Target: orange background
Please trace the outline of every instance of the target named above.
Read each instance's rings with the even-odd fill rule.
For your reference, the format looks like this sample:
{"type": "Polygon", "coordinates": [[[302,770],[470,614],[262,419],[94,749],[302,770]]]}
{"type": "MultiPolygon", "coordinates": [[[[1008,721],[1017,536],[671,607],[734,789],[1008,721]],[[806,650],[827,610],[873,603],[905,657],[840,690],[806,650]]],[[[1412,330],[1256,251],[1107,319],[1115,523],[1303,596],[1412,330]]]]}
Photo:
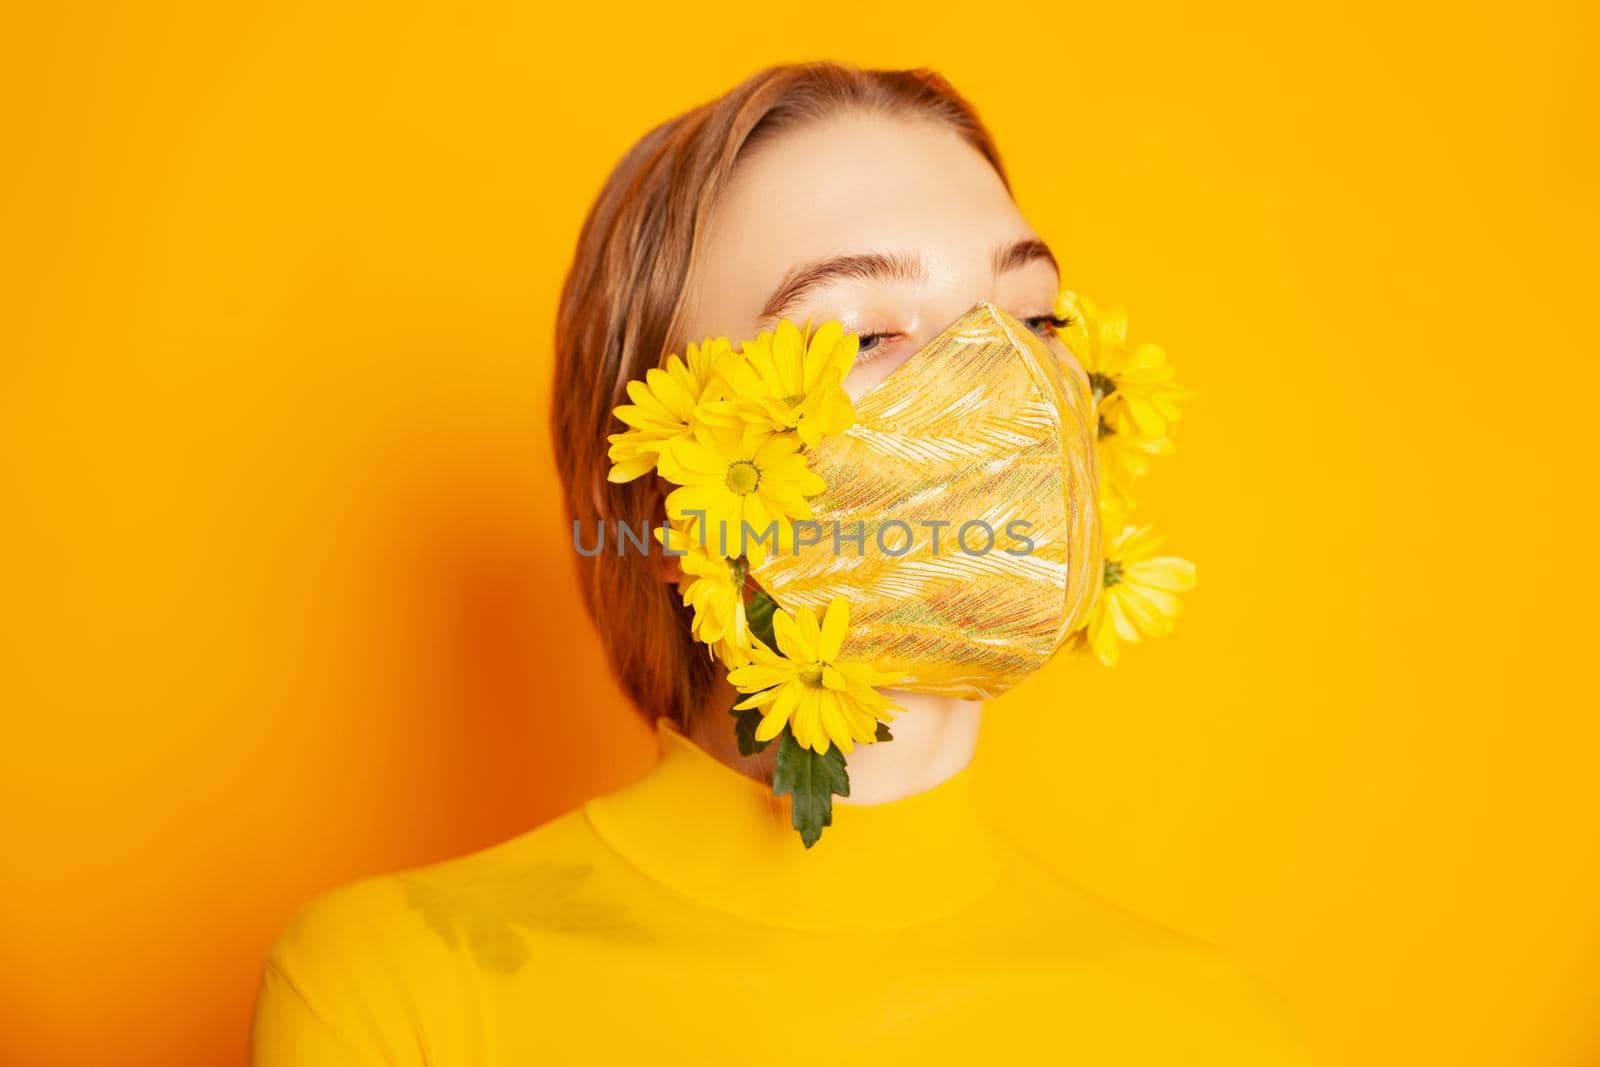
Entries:
{"type": "Polygon", "coordinates": [[[996,814],[1067,873],[1144,912],[1222,944],[1289,996],[1328,1065],[1600,1064],[1600,763],[1592,676],[1593,404],[1597,382],[1591,322],[1597,223],[1593,5],[1520,5],[1036,4],[989,21],[984,6],[850,2],[783,9],[517,4],[22,5],[2,46],[4,283],[0,288],[1,709],[0,1060],[8,1063],[240,1063],[262,953],[295,906],[332,884],[470,851],[519,832],[646,768],[653,741],[622,705],[577,606],[545,434],[553,304],[582,213],[611,164],[644,129],[770,61],[818,56],[941,68],[981,107],[1008,156],[1020,198],[1083,292],[1131,307],[1135,335],[1164,342],[1197,398],[1145,497],[1202,577],[1175,638],[1131,650],[1117,671],[1059,662],[992,711],[983,742],[985,796],[996,814]]]}

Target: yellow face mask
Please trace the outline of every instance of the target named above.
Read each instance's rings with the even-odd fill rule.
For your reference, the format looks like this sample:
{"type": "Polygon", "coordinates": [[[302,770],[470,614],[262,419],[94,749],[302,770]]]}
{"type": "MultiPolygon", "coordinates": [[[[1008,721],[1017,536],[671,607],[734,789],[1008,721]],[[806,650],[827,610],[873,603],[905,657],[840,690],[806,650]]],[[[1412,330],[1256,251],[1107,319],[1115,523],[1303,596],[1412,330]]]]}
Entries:
{"type": "Polygon", "coordinates": [[[810,460],[827,489],[811,501],[815,521],[796,521],[792,537],[749,572],[783,609],[822,608],[839,595],[851,604],[850,628],[841,654],[905,676],[894,688],[974,699],[988,699],[1010,688],[1044,664],[1083,620],[1101,579],[1094,408],[1088,381],[1057,349],[998,307],[981,302],[856,402],[854,427],[820,441],[810,460]]]}

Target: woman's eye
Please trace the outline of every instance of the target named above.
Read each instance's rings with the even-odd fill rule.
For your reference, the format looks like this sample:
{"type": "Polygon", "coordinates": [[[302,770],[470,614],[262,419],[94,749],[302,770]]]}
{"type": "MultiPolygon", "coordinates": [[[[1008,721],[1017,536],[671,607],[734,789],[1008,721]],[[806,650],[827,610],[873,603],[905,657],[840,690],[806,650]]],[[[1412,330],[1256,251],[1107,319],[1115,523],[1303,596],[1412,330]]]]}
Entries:
{"type": "Polygon", "coordinates": [[[1027,317],[1023,321],[1030,329],[1041,337],[1053,336],[1057,331],[1073,325],[1071,319],[1053,315],[1027,317]]]}
{"type": "Polygon", "coordinates": [[[858,357],[868,355],[881,346],[883,342],[899,335],[894,332],[880,332],[878,333],[864,333],[859,335],[858,357]]]}

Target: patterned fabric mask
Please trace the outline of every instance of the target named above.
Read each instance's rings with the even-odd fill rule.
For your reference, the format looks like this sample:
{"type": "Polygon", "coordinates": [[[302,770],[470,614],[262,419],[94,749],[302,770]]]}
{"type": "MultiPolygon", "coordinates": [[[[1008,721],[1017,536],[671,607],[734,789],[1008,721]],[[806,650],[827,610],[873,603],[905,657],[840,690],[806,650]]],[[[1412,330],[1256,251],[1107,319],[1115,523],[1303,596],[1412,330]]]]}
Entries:
{"type": "Polygon", "coordinates": [[[1063,353],[999,307],[981,302],[855,402],[856,425],[823,439],[812,455],[812,468],[827,485],[811,502],[816,521],[795,521],[793,535],[749,572],[783,609],[822,608],[841,595],[851,604],[850,629],[841,654],[905,676],[894,688],[973,699],[987,699],[1006,691],[1043,665],[1082,622],[1101,580],[1094,404],[1088,381],[1063,353]]]}

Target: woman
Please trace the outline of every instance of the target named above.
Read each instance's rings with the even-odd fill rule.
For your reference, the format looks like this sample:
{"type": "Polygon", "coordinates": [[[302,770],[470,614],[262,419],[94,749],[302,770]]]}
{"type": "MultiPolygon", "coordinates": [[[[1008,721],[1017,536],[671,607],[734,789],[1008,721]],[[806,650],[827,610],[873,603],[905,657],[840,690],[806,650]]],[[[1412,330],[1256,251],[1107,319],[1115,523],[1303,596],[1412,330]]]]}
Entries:
{"type": "MultiPolygon", "coordinates": [[[[646,135],[613,172],[586,222],[561,303],[553,433],[586,596],[617,674],[638,708],[655,722],[664,758],[646,777],[543,826],[478,854],[341,888],[306,906],[272,949],[257,1010],[252,1048],[256,1064],[633,1062],[908,1063],[1052,1061],[1105,1064],[1290,1064],[1304,1061],[1276,1000],[1218,954],[1060,882],[983,822],[972,801],[971,770],[983,695],[1014,681],[1054,650],[1079,608],[1068,588],[1093,561],[1070,536],[1071,567],[1043,567],[1051,645],[1019,667],[1012,643],[976,657],[984,683],[922,685],[976,644],[945,617],[944,643],[892,660],[906,670],[864,674],[883,730],[804,722],[803,705],[776,699],[775,653],[707,656],[699,615],[682,604],[680,559],[659,552],[585,551],[586,530],[674,518],[672,447],[640,457],[615,415],[629,384],[697,338],[769,336],[777,323],[837,323],[842,389],[860,422],[889,388],[940,389],[965,370],[929,371],[953,337],[1001,339],[1023,360],[1051,346],[1072,383],[1039,385],[1051,410],[1071,415],[1050,431],[1054,500],[1081,501],[1093,477],[1070,430],[1086,377],[1058,340],[1058,266],[1012,200],[994,143],[970,107],[938,75],[809,65],[771,69],[646,135]],[[808,794],[810,778],[773,794],[775,772],[841,768],[848,747],[848,778],[808,794]],[[738,702],[753,717],[740,738],[728,710],[738,702]]],[[[740,603],[739,620],[774,644],[805,630],[807,611],[777,609],[769,632],[740,603]]],[[[833,463],[821,441],[810,466],[849,478],[862,464],[833,463]]],[[[781,588],[781,561],[757,567],[749,573],[781,588]]],[[[847,625],[818,611],[811,638],[847,625]]],[[[1017,583],[1006,580],[985,597],[1005,599],[1017,583]]],[[[965,577],[948,595],[970,595],[965,577]]]]}

